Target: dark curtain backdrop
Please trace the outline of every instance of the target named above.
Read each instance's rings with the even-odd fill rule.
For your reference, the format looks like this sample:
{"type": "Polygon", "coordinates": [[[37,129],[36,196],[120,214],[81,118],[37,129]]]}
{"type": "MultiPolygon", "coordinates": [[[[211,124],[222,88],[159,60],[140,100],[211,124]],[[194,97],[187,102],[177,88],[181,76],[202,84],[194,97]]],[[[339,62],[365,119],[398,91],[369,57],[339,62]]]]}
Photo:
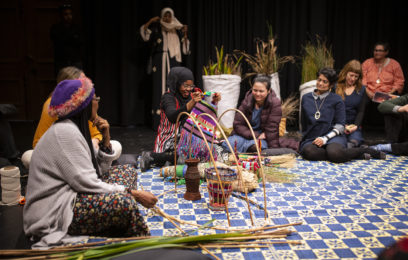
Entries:
{"type": "MultiPolygon", "coordinates": [[[[339,72],[346,62],[352,59],[363,61],[372,56],[373,44],[378,41],[388,41],[392,47],[389,56],[399,61],[406,77],[408,69],[408,41],[406,25],[407,15],[402,1],[354,0],[333,1],[329,0],[196,0],[161,1],[157,0],[141,1],[126,0],[118,1],[92,0],[83,0],[81,4],[83,25],[86,42],[86,54],[85,71],[94,81],[97,93],[102,99],[99,113],[107,118],[114,125],[148,125],[151,95],[151,78],[145,73],[150,48],[139,37],[139,27],[153,17],[159,15],[162,8],[168,6],[172,7],[177,18],[189,27],[192,53],[185,61],[185,65],[193,70],[196,78],[196,84],[202,87],[202,68],[210,58],[215,59],[215,47],[223,45],[226,52],[230,53],[237,48],[254,54],[256,38],[267,39],[268,34],[267,23],[272,25],[274,34],[277,38],[278,52],[281,56],[290,55],[300,56],[302,45],[319,35],[331,45],[335,61],[335,69],[339,72]]],[[[288,64],[279,72],[281,92],[283,99],[292,93],[298,93],[301,76],[301,66],[299,58],[297,64],[288,64]]],[[[241,100],[244,94],[249,88],[248,80],[243,80],[241,90],[241,100]]],[[[248,67],[244,65],[244,73],[248,71],[248,67]]]]}

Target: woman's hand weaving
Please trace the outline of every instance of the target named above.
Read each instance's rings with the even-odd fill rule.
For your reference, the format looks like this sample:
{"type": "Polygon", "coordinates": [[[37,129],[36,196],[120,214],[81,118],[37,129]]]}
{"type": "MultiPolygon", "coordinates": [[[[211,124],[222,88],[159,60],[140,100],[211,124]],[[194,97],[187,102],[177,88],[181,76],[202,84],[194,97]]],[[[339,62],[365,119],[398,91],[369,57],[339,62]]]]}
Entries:
{"type": "Polygon", "coordinates": [[[156,196],[149,192],[145,191],[131,190],[131,193],[132,195],[138,203],[142,204],[143,206],[147,208],[151,208],[154,207],[158,200],[156,196]]]}

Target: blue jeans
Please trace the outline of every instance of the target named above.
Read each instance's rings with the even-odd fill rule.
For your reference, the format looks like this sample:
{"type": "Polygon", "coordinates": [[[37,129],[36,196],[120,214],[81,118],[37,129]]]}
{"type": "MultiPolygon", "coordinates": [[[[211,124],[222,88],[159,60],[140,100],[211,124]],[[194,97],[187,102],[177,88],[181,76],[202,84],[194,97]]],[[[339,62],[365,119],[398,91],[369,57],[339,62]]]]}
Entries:
{"type": "Polygon", "coordinates": [[[357,145],[358,146],[360,146],[362,143],[364,139],[363,138],[361,129],[358,128],[357,130],[350,134],[346,134],[347,141],[350,142],[352,140],[356,140],[358,142],[357,145]]]}
{"type": "MultiPolygon", "coordinates": [[[[252,139],[250,140],[238,135],[228,136],[228,140],[233,150],[235,145],[236,145],[237,152],[241,153],[245,153],[248,149],[251,146],[255,144],[255,141],[252,139]]],[[[261,142],[262,145],[262,149],[266,149],[268,148],[267,143],[265,139],[264,138],[261,142]]],[[[223,148],[229,151],[230,150],[226,142],[223,142],[222,145],[223,148]]]]}

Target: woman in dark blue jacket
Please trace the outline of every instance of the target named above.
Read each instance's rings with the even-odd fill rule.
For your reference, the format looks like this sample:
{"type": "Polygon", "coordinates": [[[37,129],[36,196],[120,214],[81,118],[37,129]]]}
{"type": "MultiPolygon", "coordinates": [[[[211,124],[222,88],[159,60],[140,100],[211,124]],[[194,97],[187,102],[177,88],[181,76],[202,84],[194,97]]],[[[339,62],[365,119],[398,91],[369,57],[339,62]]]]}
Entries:
{"type": "Polygon", "coordinates": [[[385,154],[369,148],[346,148],[347,144],[347,140],[344,134],[346,119],[345,105],[340,96],[330,91],[337,78],[336,72],[330,68],[323,68],[317,74],[316,90],[303,96],[302,100],[301,109],[302,139],[300,147],[301,155],[308,160],[327,160],[338,163],[349,161],[353,159],[368,159],[372,158],[381,159],[385,159],[385,154]]]}
{"type": "Polygon", "coordinates": [[[365,92],[365,86],[362,85],[362,70],[361,63],[357,60],[350,60],[343,68],[340,72],[338,81],[333,90],[337,94],[342,98],[345,104],[346,117],[345,132],[347,140],[347,148],[357,147],[361,145],[363,141],[361,126],[364,115],[368,97],[365,92]]]}

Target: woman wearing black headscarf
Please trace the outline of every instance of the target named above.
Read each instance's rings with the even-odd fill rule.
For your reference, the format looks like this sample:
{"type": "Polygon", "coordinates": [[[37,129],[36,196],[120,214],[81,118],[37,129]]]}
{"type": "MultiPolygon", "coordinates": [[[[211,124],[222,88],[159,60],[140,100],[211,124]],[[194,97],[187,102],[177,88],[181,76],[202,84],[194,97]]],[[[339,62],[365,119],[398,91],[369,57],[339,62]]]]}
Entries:
{"type": "MultiPolygon", "coordinates": [[[[148,169],[152,161],[160,166],[164,164],[167,161],[171,161],[174,155],[171,152],[174,147],[174,141],[176,129],[176,121],[179,114],[183,112],[189,112],[192,110],[196,103],[200,101],[202,97],[200,92],[192,92],[195,86],[193,73],[188,68],[182,67],[175,67],[170,70],[166,84],[167,92],[161,97],[160,112],[160,123],[159,125],[153,153],[147,152],[142,152],[141,168],[144,170],[148,169]]],[[[179,122],[182,126],[186,118],[184,115],[179,122]]]]}
{"type": "MultiPolygon", "coordinates": [[[[170,71],[166,84],[167,92],[161,97],[160,112],[160,124],[158,128],[158,133],[155,142],[154,152],[159,153],[171,150],[174,145],[174,136],[176,129],[176,122],[178,115],[182,112],[190,112],[197,102],[201,100],[201,92],[192,92],[195,86],[193,73],[188,68],[182,67],[173,67],[170,71]]],[[[186,118],[182,116],[181,126],[186,118]]]]}

